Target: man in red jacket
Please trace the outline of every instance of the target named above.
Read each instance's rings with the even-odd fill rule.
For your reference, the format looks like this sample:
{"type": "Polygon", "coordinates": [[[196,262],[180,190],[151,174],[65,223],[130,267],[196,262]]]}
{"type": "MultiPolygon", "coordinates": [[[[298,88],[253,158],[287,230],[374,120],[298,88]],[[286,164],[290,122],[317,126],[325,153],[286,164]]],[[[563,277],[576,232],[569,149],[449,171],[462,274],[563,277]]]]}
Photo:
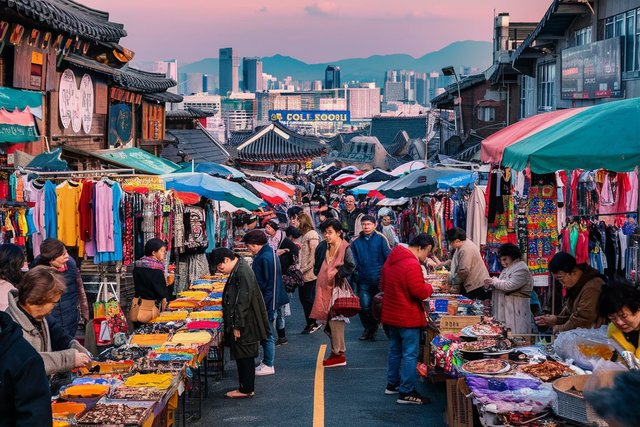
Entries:
{"type": "Polygon", "coordinates": [[[427,323],[422,300],[429,298],[432,292],[432,286],[425,282],[421,265],[434,247],[434,239],[426,233],[422,233],[411,241],[408,248],[400,245],[395,247],[389,255],[382,269],[380,289],[385,293],[382,300],[381,322],[388,327],[390,342],[388,357],[387,384],[385,395],[399,394],[397,404],[424,404],[431,403],[429,399],[418,394],[415,388],[417,379],[416,366],[419,349],[420,333],[427,323]]]}

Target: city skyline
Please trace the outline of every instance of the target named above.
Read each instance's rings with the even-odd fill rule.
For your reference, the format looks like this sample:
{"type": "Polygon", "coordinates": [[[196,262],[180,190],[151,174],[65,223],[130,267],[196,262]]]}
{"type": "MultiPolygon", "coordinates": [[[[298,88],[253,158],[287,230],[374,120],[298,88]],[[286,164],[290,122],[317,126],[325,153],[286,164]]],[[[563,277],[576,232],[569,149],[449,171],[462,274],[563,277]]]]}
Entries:
{"type": "Polygon", "coordinates": [[[183,0],[179,11],[158,7],[157,2],[149,0],[78,0],[83,4],[109,13],[111,21],[124,24],[128,35],[120,43],[136,52],[136,61],[152,61],[174,57],[182,64],[209,57],[217,57],[219,48],[233,46],[240,56],[254,56],[263,57],[278,54],[294,57],[308,63],[330,62],[346,58],[362,58],[380,54],[404,53],[417,57],[440,49],[453,42],[463,40],[478,40],[491,41],[494,13],[509,12],[513,21],[526,22],[539,22],[552,0],[451,0],[439,3],[421,0],[398,0],[392,3],[381,0],[318,1],[314,0],[240,0],[236,2],[216,4],[203,0],[183,0]]]}

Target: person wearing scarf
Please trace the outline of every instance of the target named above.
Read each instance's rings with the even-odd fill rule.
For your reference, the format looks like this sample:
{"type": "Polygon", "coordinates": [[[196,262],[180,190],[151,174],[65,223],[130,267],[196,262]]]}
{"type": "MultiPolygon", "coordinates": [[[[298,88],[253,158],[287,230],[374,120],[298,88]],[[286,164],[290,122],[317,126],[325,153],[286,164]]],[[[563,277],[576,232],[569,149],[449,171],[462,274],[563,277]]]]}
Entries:
{"type": "Polygon", "coordinates": [[[160,304],[165,304],[169,296],[169,292],[165,276],[165,259],[167,248],[166,243],[160,239],[154,238],[147,241],[144,248],[144,256],[135,262],[133,273],[133,278],[135,290],[135,297],[139,297],[147,300],[153,300],[160,304]]]}
{"type": "Polygon", "coordinates": [[[336,285],[340,286],[355,270],[355,265],[352,252],[347,241],[343,239],[343,231],[340,222],[336,219],[328,219],[320,225],[320,229],[325,239],[316,249],[316,260],[313,272],[317,275],[315,300],[310,314],[310,318],[326,324],[325,331],[329,336],[331,341],[331,355],[323,361],[323,366],[327,368],[341,366],[346,366],[346,350],[344,332],[348,319],[342,316],[330,317],[331,302],[333,290],[336,285]]]}

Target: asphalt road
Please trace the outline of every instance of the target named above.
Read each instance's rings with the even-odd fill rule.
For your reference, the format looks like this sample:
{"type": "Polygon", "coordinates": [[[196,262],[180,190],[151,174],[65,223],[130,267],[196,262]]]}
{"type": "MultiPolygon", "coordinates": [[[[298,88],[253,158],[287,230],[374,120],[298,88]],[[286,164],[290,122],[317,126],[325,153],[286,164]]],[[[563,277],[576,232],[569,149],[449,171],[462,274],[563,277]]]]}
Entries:
{"type": "Polygon", "coordinates": [[[305,323],[297,294],[293,297],[292,316],[287,318],[287,335],[289,343],[276,349],[276,375],[256,378],[256,396],[250,399],[231,400],[223,396],[225,392],[237,388],[237,374],[235,363],[226,356],[224,376],[220,382],[209,381],[209,396],[204,402],[201,420],[187,422],[188,426],[323,426],[434,426],[445,426],[445,415],[446,399],[443,386],[419,383],[418,390],[433,401],[430,405],[400,405],[396,403],[396,396],[385,396],[388,341],[381,330],[376,342],[362,342],[358,340],[362,330],[359,318],[355,316],[346,328],[347,366],[324,369],[324,379],[315,380],[318,355],[322,343],[329,347],[329,338],[320,330],[311,335],[300,335],[305,323]],[[316,424],[314,425],[314,410],[316,415],[316,424]]]}

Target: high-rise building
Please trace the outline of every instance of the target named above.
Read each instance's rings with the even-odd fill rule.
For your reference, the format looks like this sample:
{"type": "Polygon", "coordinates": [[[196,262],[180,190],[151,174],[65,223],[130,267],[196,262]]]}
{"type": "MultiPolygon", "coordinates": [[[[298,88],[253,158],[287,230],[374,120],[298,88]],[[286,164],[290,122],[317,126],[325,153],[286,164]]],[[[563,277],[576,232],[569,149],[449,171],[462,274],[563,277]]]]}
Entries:
{"type": "Polygon", "coordinates": [[[340,76],[340,67],[333,65],[328,65],[325,71],[325,89],[338,89],[341,87],[340,76]]]}
{"type": "Polygon", "coordinates": [[[263,91],[262,70],[262,63],[261,59],[256,57],[250,58],[245,57],[243,60],[243,91],[255,93],[263,91]]]}
{"type": "Polygon", "coordinates": [[[184,73],[183,85],[181,85],[181,93],[184,95],[190,95],[198,93],[206,92],[206,88],[203,88],[203,73],[184,73]]]}
{"type": "Polygon", "coordinates": [[[239,57],[234,54],[233,48],[219,48],[219,78],[220,82],[219,87],[219,95],[226,96],[231,93],[239,92],[239,57]]]}
{"type": "Polygon", "coordinates": [[[428,101],[430,104],[430,100],[434,98],[438,95],[437,91],[439,87],[438,85],[438,81],[440,76],[440,72],[430,72],[429,75],[428,97],[428,101]]]}
{"type": "Polygon", "coordinates": [[[429,81],[426,73],[416,73],[416,82],[415,99],[417,103],[424,106],[428,106],[429,104],[428,91],[429,93],[429,81]]]}
{"type": "MultiPolygon", "coordinates": [[[[170,78],[179,83],[178,70],[178,65],[176,59],[168,59],[170,60],[156,61],[153,67],[153,72],[165,74],[166,78],[170,78]]],[[[179,85],[171,88],[166,91],[177,94],[179,85]]]]}
{"type": "Polygon", "coordinates": [[[209,91],[209,79],[208,74],[203,74],[202,78],[202,82],[203,92],[208,93],[209,91]]]}
{"type": "Polygon", "coordinates": [[[255,94],[236,93],[231,96],[222,100],[221,102],[222,118],[224,122],[227,133],[237,131],[244,131],[253,130],[256,122],[256,103],[255,94]]]}
{"type": "Polygon", "coordinates": [[[348,109],[350,112],[352,120],[365,119],[369,119],[376,115],[379,115],[381,111],[381,97],[380,88],[370,87],[362,87],[358,88],[347,88],[348,109]]]}

